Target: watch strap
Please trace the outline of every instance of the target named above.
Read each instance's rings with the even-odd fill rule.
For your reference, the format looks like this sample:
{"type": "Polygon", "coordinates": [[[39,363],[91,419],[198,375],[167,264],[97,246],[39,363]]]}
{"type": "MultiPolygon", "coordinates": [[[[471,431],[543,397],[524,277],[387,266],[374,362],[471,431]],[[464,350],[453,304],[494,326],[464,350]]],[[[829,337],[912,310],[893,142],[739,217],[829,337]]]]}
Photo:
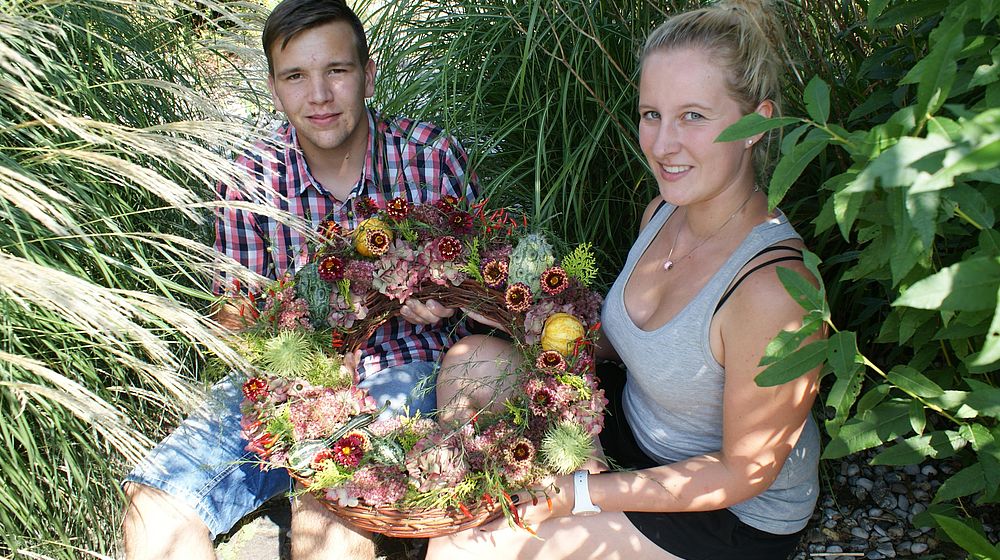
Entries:
{"type": "Polygon", "coordinates": [[[589,472],[586,470],[579,470],[574,473],[574,506],[572,510],[572,515],[592,515],[602,512],[601,508],[592,503],[589,490],[589,472]]]}

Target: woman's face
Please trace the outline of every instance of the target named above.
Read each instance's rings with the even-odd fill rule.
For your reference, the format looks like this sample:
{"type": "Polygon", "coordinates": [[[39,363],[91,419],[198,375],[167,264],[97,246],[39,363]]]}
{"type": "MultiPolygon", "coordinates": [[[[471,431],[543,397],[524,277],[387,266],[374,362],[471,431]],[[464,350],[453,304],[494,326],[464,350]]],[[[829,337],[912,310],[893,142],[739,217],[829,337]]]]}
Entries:
{"type": "MultiPolygon", "coordinates": [[[[753,185],[752,148],[746,140],[718,143],[714,141],[720,133],[743,116],[739,104],[728,91],[725,70],[713,61],[709,53],[698,48],[682,48],[652,53],[644,59],[639,88],[639,143],[659,186],[660,193],[665,200],[676,205],[688,205],[711,200],[723,193],[741,197],[745,195],[745,189],[753,185]]],[[[763,102],[757,111],[770,117],[771,103],[763,102]]]]}

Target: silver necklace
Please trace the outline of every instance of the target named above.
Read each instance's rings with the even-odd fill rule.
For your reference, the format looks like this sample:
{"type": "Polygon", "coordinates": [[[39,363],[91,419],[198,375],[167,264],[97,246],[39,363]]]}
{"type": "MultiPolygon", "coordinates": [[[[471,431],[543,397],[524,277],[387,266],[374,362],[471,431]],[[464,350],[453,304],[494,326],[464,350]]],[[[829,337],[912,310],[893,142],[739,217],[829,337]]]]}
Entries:
{"type": "Polygon", "coordinates": [[[678,227],[670,250],[663,264],[663,271],[670,271],[677,263],[691,255],[699,248],[722,231],[746,205],[752,197],[755,192],[758,192],[759,187],[755,185],[754,189],[735,211],[729,216],[725,222],[710,235],[698,242],[688,253],[674,261],[672,258],[682,227],[678,227]]]}

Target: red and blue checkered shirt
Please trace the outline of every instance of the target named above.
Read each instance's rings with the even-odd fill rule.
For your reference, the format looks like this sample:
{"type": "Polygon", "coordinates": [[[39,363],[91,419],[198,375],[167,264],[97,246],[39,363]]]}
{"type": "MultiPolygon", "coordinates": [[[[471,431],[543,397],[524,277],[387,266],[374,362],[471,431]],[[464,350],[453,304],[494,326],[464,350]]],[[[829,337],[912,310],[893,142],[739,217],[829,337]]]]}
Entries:
{"type": "MultiPolygon", "coordinates": [[[[353,207],[361,197],[369,197],[384,208],[386,200],[401,196],[415,204],[434,203],[446,195],[473,201],[478,193],[474,175],[466,170],[468,156],[457,141],[433,125],[402,118],[384,119],[375,111],[369,110],[369,146],[360,180],[345,201],[337,200],[312,177],[297,141],[294,128],[285,122],[269,139],[260,142],[236,161],[265,188],[271,204],[305,220],[316,230],[323,219],[332,220],[349,229],[355,228],[359,221],[353,207]]],[[[292,273],[309,261],[306,236],[270,217],[235,208],[223,208],[217,212],[215,248],[263,277],[275,279],[286,272],[292,273]]],[[[359,369],[360,376],[386,368],[416,361],[436,361],[455,336],[454,327],[449,325],[425,326],[411,324],[397,317],[382,325],[368,340],[359,369]]],[[[216,187],[221,201],[242,201],[244,197],[239,189],[221,184],[216,187]]],[[[224,282],[218,282],[215,290],[224,291],[224,282]]]]}

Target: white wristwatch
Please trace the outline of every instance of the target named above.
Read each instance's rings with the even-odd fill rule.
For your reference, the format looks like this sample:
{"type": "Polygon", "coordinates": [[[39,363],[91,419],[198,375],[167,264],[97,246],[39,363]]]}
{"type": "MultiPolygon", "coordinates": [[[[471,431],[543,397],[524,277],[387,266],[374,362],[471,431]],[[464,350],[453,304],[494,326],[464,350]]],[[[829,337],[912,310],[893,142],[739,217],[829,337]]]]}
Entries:
{"type": "Polygon", "coordinates": [[[586,470],[579,470],[574,473],[574,506],[571,513],[574,515],[583,516],[594,515],[601,512],[601,508],[591,502],[588,482],[589,472],[586,470]]]}

